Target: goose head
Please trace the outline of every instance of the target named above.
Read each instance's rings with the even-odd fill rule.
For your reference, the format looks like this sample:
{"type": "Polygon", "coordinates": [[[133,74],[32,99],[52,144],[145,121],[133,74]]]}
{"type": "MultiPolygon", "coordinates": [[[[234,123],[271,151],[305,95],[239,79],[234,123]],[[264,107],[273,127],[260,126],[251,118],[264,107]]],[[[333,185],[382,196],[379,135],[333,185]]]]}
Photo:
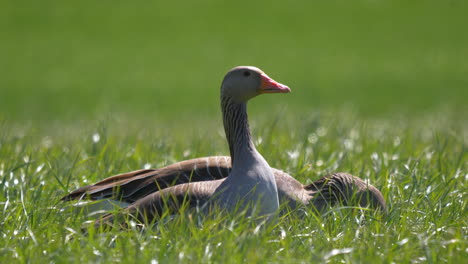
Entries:
{"type": "Polygon", "coordinates": [[[266,93],[288,93],[291,91],[289,87],[273,80],[258,68],[250,66],[238,66],[229,71],[224,78],[221,88],[221,95],[229,98],[237,103],[244,103],[258,95],[266,93]]]}

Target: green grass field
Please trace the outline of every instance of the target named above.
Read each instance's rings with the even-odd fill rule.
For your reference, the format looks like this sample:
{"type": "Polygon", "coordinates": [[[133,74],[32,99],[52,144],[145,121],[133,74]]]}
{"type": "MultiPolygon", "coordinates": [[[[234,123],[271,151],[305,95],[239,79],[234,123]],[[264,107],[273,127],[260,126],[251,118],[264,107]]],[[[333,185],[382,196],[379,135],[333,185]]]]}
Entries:
{"type": "Polygon", "coordinates": [[[71,262],[176,263],[461,263],[468,258],[467,215],[468,145],[468,5],[466,1],[346,1],[237,1],[229,3],[208,0],[191,3],[148,1],[81,1],[74,3],[51,1],[7,1],[0,2],[0,238],[0,263],[67,263],[71,262]],[[219,109],[219,85],[226,71],[236,65],[257,65],[275,79],[290,86],[293,93],[286,95],[267,95],[256,98],[249,105],[250,122],[257,147],[272,167],[283,169],[306,184],[330,172],[348,172],[367,180],[381,190],[389,206],[389,215],[337,206],[318,216],[311,208],[303,218],[292,214],[267,227],[258,228],[246,219],[219,216],[202,221],[189,215],[164,218],[159,225],[143,232],[135,230],[97,234],[92,230],[86,236],[79,230],[94,217],[70,210],[59,200],[66,192],[112,175],[146,167],[159,167],[190,158],[228,154],[219,109]]]}

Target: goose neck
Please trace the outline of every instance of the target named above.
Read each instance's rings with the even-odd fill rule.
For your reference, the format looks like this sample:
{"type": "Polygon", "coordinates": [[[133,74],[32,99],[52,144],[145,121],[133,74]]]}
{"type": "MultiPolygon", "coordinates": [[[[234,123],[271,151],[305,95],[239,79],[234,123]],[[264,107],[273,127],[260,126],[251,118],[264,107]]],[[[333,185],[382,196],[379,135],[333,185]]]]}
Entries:
{"type": "Polygon", "coordinates": [[[245,153],[245,151],[252,154],[256,152],[252,139],[248,122],[247,110],[247,106],[246,102],[239,103],[234,101],[228,97],[222,97],[221,99],[223,116],[223,120],[227,141],[228,141],[232,164],[233,168],[237,164],[239,159],[238,155],[241,153],[245,153]]]}

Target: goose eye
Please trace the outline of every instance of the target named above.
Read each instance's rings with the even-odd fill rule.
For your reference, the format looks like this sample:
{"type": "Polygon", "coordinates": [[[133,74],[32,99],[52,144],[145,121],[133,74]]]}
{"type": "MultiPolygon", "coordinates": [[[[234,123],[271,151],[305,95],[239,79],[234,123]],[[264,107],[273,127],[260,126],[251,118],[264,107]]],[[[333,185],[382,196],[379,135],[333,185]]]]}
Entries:
{"type": "Polygon", "coordinates": [[[246,71],[242,74],[247,77],[250,76],[250,72],[248,71],[246,71]]]}

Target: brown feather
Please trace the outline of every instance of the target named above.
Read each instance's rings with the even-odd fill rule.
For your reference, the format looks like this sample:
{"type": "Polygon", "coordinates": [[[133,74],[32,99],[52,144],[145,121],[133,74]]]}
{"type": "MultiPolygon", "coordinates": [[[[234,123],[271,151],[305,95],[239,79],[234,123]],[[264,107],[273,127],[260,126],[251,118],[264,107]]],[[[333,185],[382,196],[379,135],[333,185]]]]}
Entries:
{"type": "MultiPolygon", "coordinates": [[[[214,190],[222,182],[213,180],[222,179],[228,176],[231,166],[229,157],[220,156],[194,159],[173,164],[160,169],[146,170],[141,170],[118,175],[108,178],[93,185],[82,187],[65,196],[62,200],[77,200],[89,198],[94,200],[106,198],[132,203],[124,213],[136,216],[140,221],[157,218],[164,213],[175,213],[184,201],[188,202],[189,207],[204,204],[212,194],[214,190]],[[198,182],[205,182],[202,184],[195,184],[198,182]]],[[[386,211],[386,206],[384,198],[378,189],[359,178],[346,173],[334,173],[321,178],[309,185],[303,185],[288,174],[280,170],[272,169],[276,179],[280,204],[286,204],[291,208],[305,205],[312,206],[320,211],[328,206],[332,206],[339,202],[346,205],[365,206],[386,211]]],[[[105,223],[112,223],[115,219],[111,214],[102,218],[105,223]]]]}

